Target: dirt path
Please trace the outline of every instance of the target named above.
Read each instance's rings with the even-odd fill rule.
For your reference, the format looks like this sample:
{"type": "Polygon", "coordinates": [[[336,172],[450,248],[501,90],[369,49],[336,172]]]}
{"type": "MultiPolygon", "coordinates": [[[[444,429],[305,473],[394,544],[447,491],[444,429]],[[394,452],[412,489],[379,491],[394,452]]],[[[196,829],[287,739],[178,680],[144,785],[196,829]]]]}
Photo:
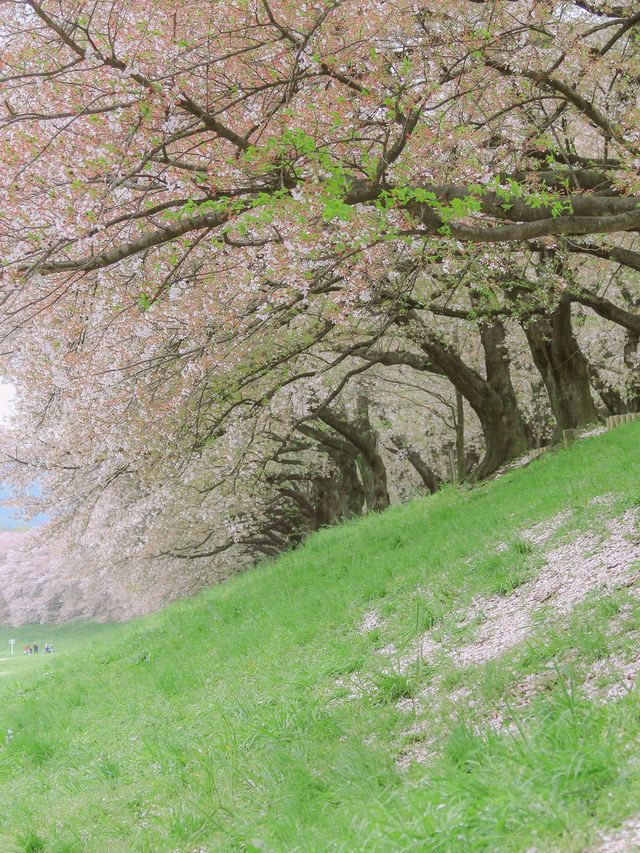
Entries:
{"type": "Polygon", "coordinates": [[[628,821],[616,832],[602,837],[602,841],[598,847],[592,849],[592,853],[633,853],[633,851],[640,851],[640,819],[636,819],[628,821]]]}
{"type": "MultiPolygon", "coordinates": [[[[638,510],[634,508],[617,517],[609,519],[599,529],[569,534],[563,544],[547,547],[544,566],[537,577],[523,584],[507,596],[478,596],[464,614],[464,621],[481,619],[473,638],[458,645],[433,637],[431,630],[421,636],[418,650],[400,660],[400,671],[404,672],[419,659],[434,667],[443,657],[460,669],[484,664],[511,650],[531,633],[539,623],[538,615],[549,609],[551,615],[567,616],[591,591],[610,592],[627,586],[633,591],[640,578],[640,538],[637,532],[638,510]]],[[[640,671],[640,654],[630,661],[611,658],[593,667],[593,673],[587,680],[586,691],[606,700],[618,698],[633,688],[640,671]],[[615,683],[607,686],[604,697],[599,696],[596,682],[603,666],[606,672],[613,668],[620,674],[615,683]]],[[[405,749],[399,764],[406,767],[413,761],[426,764],[433,756],[433,740],[428,737],[429,722],[419,721],[416,728],[407,733],[425,735],[405,749]]],[[[437,704],[443,692],[442,680],[436,678],[414,698],[400,700],[397,708],[409,711],[437,704]]],[[[540,546],[570,519],[567,512],[522,533],[535,544],[540,546]]],[[[547,672],[539,672],[526,677],[518,689],[517,707],[524,707],[543,686],[547,672]]],[[[496,708],[489,724],[501,730],[506,723],[505,708],[496,708]]],[[[454,706],[468,701],[468,691],[448,693],[448,701],[454,706]]],[[[621,849],[640,850],[640,846],[625,848],[612,847],[611,851],[621,849]]]]}

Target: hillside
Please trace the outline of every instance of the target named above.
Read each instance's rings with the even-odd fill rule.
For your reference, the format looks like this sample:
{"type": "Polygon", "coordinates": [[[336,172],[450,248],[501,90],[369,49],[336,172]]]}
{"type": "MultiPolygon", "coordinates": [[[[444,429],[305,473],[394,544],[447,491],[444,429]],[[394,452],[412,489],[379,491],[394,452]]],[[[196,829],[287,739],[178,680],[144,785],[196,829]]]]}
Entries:
{"type": "MultiPolygon", "coordinates": [[[[0,662],[0,849],[10,851],[314,851],[620,851],[640,843],[640,718],[635,680],[640,667],[640,422],[583,441],[469,491],[445,490],[434,496],[312,536],[302,548],[160,613],[92,635],[90,625],[58,629],[56,655],[0,662]]],[[[14,631],[19,642],[31,641],[30,633],[14,631]]]]}

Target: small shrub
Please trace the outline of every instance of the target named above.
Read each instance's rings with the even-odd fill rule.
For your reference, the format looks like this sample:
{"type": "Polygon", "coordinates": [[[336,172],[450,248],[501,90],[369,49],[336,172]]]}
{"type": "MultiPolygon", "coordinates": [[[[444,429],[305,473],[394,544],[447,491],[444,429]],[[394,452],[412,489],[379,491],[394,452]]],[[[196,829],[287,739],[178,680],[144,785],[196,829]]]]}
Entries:
{"type": "Polygon", "coordinates": [[[514,548],[510,548],[495,554],[491,554],[478,562],[475,566],[475,570],[485,576],[487,584],[486,592],[501,595],[507,595],[530,578],[531,572],[526,558],[529,554],[524,554],[514,548]]]}
{"type": "Polygon", "coordinates": [[[524,539],[516,539],[509,546],[511,551],[521,556],[525,556],[530,554],[534,552],[534,547],[531,543],[524,539]]]}
{"type": "Polygon", "coordinates": [[[404,698],[411,698],[415,692],[415,688],[410,678],[404,674],[398,673],[380,673],[375,680],[375,688],[374,701],[378,704],[390,704],[404,698]]]}
{"type": "Polygon", "coordinates": [[[44,840],[34,832],[30,830],[16,838],[16,840],[20,850],[24,851],[24,853],[37,853],[46,849],[46,844],[44,840]]]}
{"type": "Polygon", "coordinates": [[[479,732],[466,723],[460,723],[453,728],[445,744],[444,753],[445,757],[457,768],[468,772],[481,761],[483,755],[486,751],[488,743],[487,739],[479,732]]]}

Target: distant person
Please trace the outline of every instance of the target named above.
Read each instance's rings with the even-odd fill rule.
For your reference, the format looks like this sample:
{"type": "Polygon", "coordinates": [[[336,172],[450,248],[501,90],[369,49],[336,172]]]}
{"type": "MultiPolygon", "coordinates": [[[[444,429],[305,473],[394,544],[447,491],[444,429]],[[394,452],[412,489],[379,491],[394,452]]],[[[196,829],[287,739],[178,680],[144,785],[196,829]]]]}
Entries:
{"type": "Polygon", "coordinates": [[[25,644],[23,652],[26,655],[30,653],[29,645],[27,644],[25,644]]]}
{"type": "Polygon", "coordinates": [[[38,654],[39,652],[39,647],[38,643],[34,643],[33,646],[33,652],[34,654],[38,654]]]}

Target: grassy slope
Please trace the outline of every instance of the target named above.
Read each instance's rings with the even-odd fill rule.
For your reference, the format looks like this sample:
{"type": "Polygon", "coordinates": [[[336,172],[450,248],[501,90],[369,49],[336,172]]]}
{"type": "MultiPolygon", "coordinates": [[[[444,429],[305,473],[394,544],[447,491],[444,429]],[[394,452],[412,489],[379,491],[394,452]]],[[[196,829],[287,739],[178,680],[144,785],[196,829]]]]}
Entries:
{"type": "MultiPolygon", "coordinates": [[[[596,827],[611,826],[636,813],[640,794],[638,694],[607,705],[593,706],[574,689],[580,664],[608,654],[607,624],[620,610],[623,594],[591,598],[568,623],[551,620],[529,641],[491,664],[447,673],[448,685],[472,684],[480,700],[447,728],[434,721],[440,747],[431,764],[399,772],[396,763],[413,716],[396,708],[397,697],[417,693],[433,675],[428,665],[395,678],[383,673],[387,660],[376,651],[387,642],[408,650],[425,627],[454,628],[453,614],[479,593],[506,592],[537,569],[536,555],[515,546],[498,559],[492,556],[497,541],[517,542],[518,531],[569,507],[583,528],[593,522],[592,497],[615,492],[614,514],[640,502],[640,424],[635,423],[577,445],[465,494],[450,491],[314,536],[299,550],[152,617],[119,627],[87,649],[37,661],[41,671],[0,681],[0,849],[10,851],[163,851],[266,850],[273,851],[518,850],[579,850],[594,837],[596,827]],[[551,660],[555,667],[552,688],[523,715],[518,734],[496,734],[485,724],[487,710],[524,675],[544,669],[551,660]],[[363,615],[375,607],[385,617],[383,627],[365,634],[358,631],[363,615]],[[357,678],[365,686],[360,696],[349,700],[340,679],[357,678]]],[[[631,642],[630,629],[640,628],[640,606],[631,598],[625,609],[626,626],[619,643],[631,642]]]]}
{"type": "Polygon", "coordinates": [[[47,641],[54,646],[56,658],[82,655],[93,648],[98,643],[102,644],[112,638],[116,641],[121,637],[124,626],[117,624],[82,623],[55,625],[28,625],[17,628],[11,628],[0,625],[0,674],[2,687],[6,688],[9,684],[18,680],[22,682],[33,674],[42,674],[45,670],[50,669],[53,662],[51,657],[44,654],[44,646],[47,641]],[[23,651],[25,644],[33,645],[36,641],[39,645],[40,653],[36,656],[24,656],[23,651]],[[14,657],[10,653],[10,638],[15,640],[14,657]]]}

